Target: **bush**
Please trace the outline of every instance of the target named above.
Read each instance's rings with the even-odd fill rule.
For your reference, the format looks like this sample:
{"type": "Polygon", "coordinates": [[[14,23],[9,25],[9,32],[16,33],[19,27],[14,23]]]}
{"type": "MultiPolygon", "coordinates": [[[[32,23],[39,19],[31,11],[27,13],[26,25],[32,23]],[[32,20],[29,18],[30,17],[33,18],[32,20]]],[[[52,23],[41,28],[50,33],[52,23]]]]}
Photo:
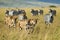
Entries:
{"type": "Polygon", "coordinates": [[[57,7],[55,5],[51,5],[48,7],[57,7]]]}

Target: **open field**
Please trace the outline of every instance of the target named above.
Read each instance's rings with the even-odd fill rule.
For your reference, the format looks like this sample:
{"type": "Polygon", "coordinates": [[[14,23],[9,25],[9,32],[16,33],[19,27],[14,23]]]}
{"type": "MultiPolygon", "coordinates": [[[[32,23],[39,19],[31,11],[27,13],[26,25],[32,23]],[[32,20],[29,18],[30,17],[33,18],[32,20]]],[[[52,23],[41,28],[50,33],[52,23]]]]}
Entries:
{"type": "MultiPolygon", "coordinates": [[[[13,8],[0,8],[0,40],[60,40],[60,7],[56,8],[52,8],[52,9],[56,9],[57,13],[57,14],[54,18],[54,22],[50,25],[51,26],[46,28],[46,26],[44,22],[43,18],[46,13],[48,13],[49,8],[47,7],[44,8],[33,8],[34,9],[38,9],[36,10],[43,9],[44,11],[44,15],[32,16],[30,12],[30,11],[32,8],[18,8],[20,9],[24,9],[26,11],[28,18],[39,18],[38,22],[35,28],[34,27],[34,32],[30,34],[28,34],[23,30],[19,31],[19,29],[17,28],[10,28],[10,29],[4,24],[4,20],[5,14],[4,14],[6,9],[12,10],[11,9],[13,8]]],[[[18,9],[14,8],[12,9],[16,9],[16,10],[18,9]]]]}

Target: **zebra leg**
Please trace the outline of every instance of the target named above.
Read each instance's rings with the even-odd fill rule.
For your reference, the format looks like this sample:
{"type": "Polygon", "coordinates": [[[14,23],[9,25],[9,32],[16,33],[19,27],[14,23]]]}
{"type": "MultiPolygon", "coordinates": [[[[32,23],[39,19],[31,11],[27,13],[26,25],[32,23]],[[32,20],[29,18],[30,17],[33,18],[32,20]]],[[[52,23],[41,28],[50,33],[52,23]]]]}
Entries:
{"type": "Polygon", "coordinates": [[[26,30],[28,30],[30,26],[30,25],[27,24],[26,26],[26,30]]]}
{"type": "Polygon", "coordinates": [[[7,25],[9,26],[10,29],[11,27],[11,25],[7,25]]]}
{"type": "Polygon", "coordinates": [[[46,20],[45,23],[46,25],[46,20]]]}
{"type": "Polygon", "coordinates": [[[19,30],[22,30],[22,28],[19,24],[19,30]]]}
{"type": "Polygon", "coordinates": [[[34,29],[33,26],[31,29],[30,27],[28,34],[29,34],[33,33],[34,29]]]}
{"type": "Polygon", "coordinates": [[[8,24],[6,22],[5,20],[5,24],[8,24]]]}
{"type": "Polygon", "coordinates": [[[19,23],[19,30],[22,30],[22,28],[19,23]]]}
{"type": "Polygon", "coordinates": [[[20,30],[22,30],[21,26],[19,29],[20,30]]]}
{"type": "Polygon", "coordinates": [[[34,29],[33,27],[31,33],[33,33],[34,29]]]}
{"type": "Polygon", "coordinates": [[[16,26],[14,23],[13,25],[14,29],[16,26]]]}
{"type": "Polygon", "coordinates": [[[51,22],[50,24],[49,22],[49,28],[50,26],[51,22]]]}
{"type": "Polygon", "coordinates": [[[20,24],[20,20],[18,23],[18,26],[19,30],[22,30],[22,28],[20,24]]]}
{"type": "Polygon", "coordinates": [[[47,24],[48,25],[46,21],[45,22],[45,26],[46,24],[45,28],[47,28],[47,24]]]}
{"type": "Polygon", "coordinates": [[[27,24],[26,26],[26,30],[29,35],[30,33],[30,25],[27,24]]]}

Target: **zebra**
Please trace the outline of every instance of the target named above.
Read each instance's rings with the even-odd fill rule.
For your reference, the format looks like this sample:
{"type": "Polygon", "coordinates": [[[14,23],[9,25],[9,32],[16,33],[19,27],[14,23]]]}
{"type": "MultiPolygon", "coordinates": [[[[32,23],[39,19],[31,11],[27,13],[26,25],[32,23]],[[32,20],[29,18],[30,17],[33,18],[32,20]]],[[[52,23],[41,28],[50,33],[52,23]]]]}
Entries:
{"type": "Polygon", "coordinates": [[[54,18],[52,13],[48,13],[50,14],[46,14],[44,17],[45,24],[50,26],[51,23],[53,23],[54,18]]]}

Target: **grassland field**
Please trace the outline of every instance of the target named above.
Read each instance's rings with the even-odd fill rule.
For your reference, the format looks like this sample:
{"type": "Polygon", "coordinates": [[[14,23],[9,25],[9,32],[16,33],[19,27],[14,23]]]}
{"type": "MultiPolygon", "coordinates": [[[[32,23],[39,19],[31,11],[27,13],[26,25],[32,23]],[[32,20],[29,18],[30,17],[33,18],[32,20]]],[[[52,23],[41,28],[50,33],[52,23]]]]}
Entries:
{"type": "Polygon", "coordinates": [[[27,16],[29,19],[32,18],[39,18],[38,22],[34,29],[34,32],[30,34],[27,34],[24,30],[20,31],[17,29],[11,28],[10,30],[4,23],[5,11],[6,9],[10,10],[13,9],[18,10],[15,8],[0,8],[0,40],[60,40],[60,7],[55,8],[51,8],[52,9],[56,9],[57,13],[55,17],[54,18],[54,22],[49,26],[51,27],[46,28],[46,26],[43,19],[45,14],[47,14],[49,9],[51,9],[48,7],[44,7],[46,8],[33,8],[34,9],[38,9],[36,10],[43,9],[44,10],[44,14],[43,15],[33,16],[32,16],[30,11],[32,8],[18,8],[20,9],[24,9],[26,11],[27,15],[27,16]]]}

